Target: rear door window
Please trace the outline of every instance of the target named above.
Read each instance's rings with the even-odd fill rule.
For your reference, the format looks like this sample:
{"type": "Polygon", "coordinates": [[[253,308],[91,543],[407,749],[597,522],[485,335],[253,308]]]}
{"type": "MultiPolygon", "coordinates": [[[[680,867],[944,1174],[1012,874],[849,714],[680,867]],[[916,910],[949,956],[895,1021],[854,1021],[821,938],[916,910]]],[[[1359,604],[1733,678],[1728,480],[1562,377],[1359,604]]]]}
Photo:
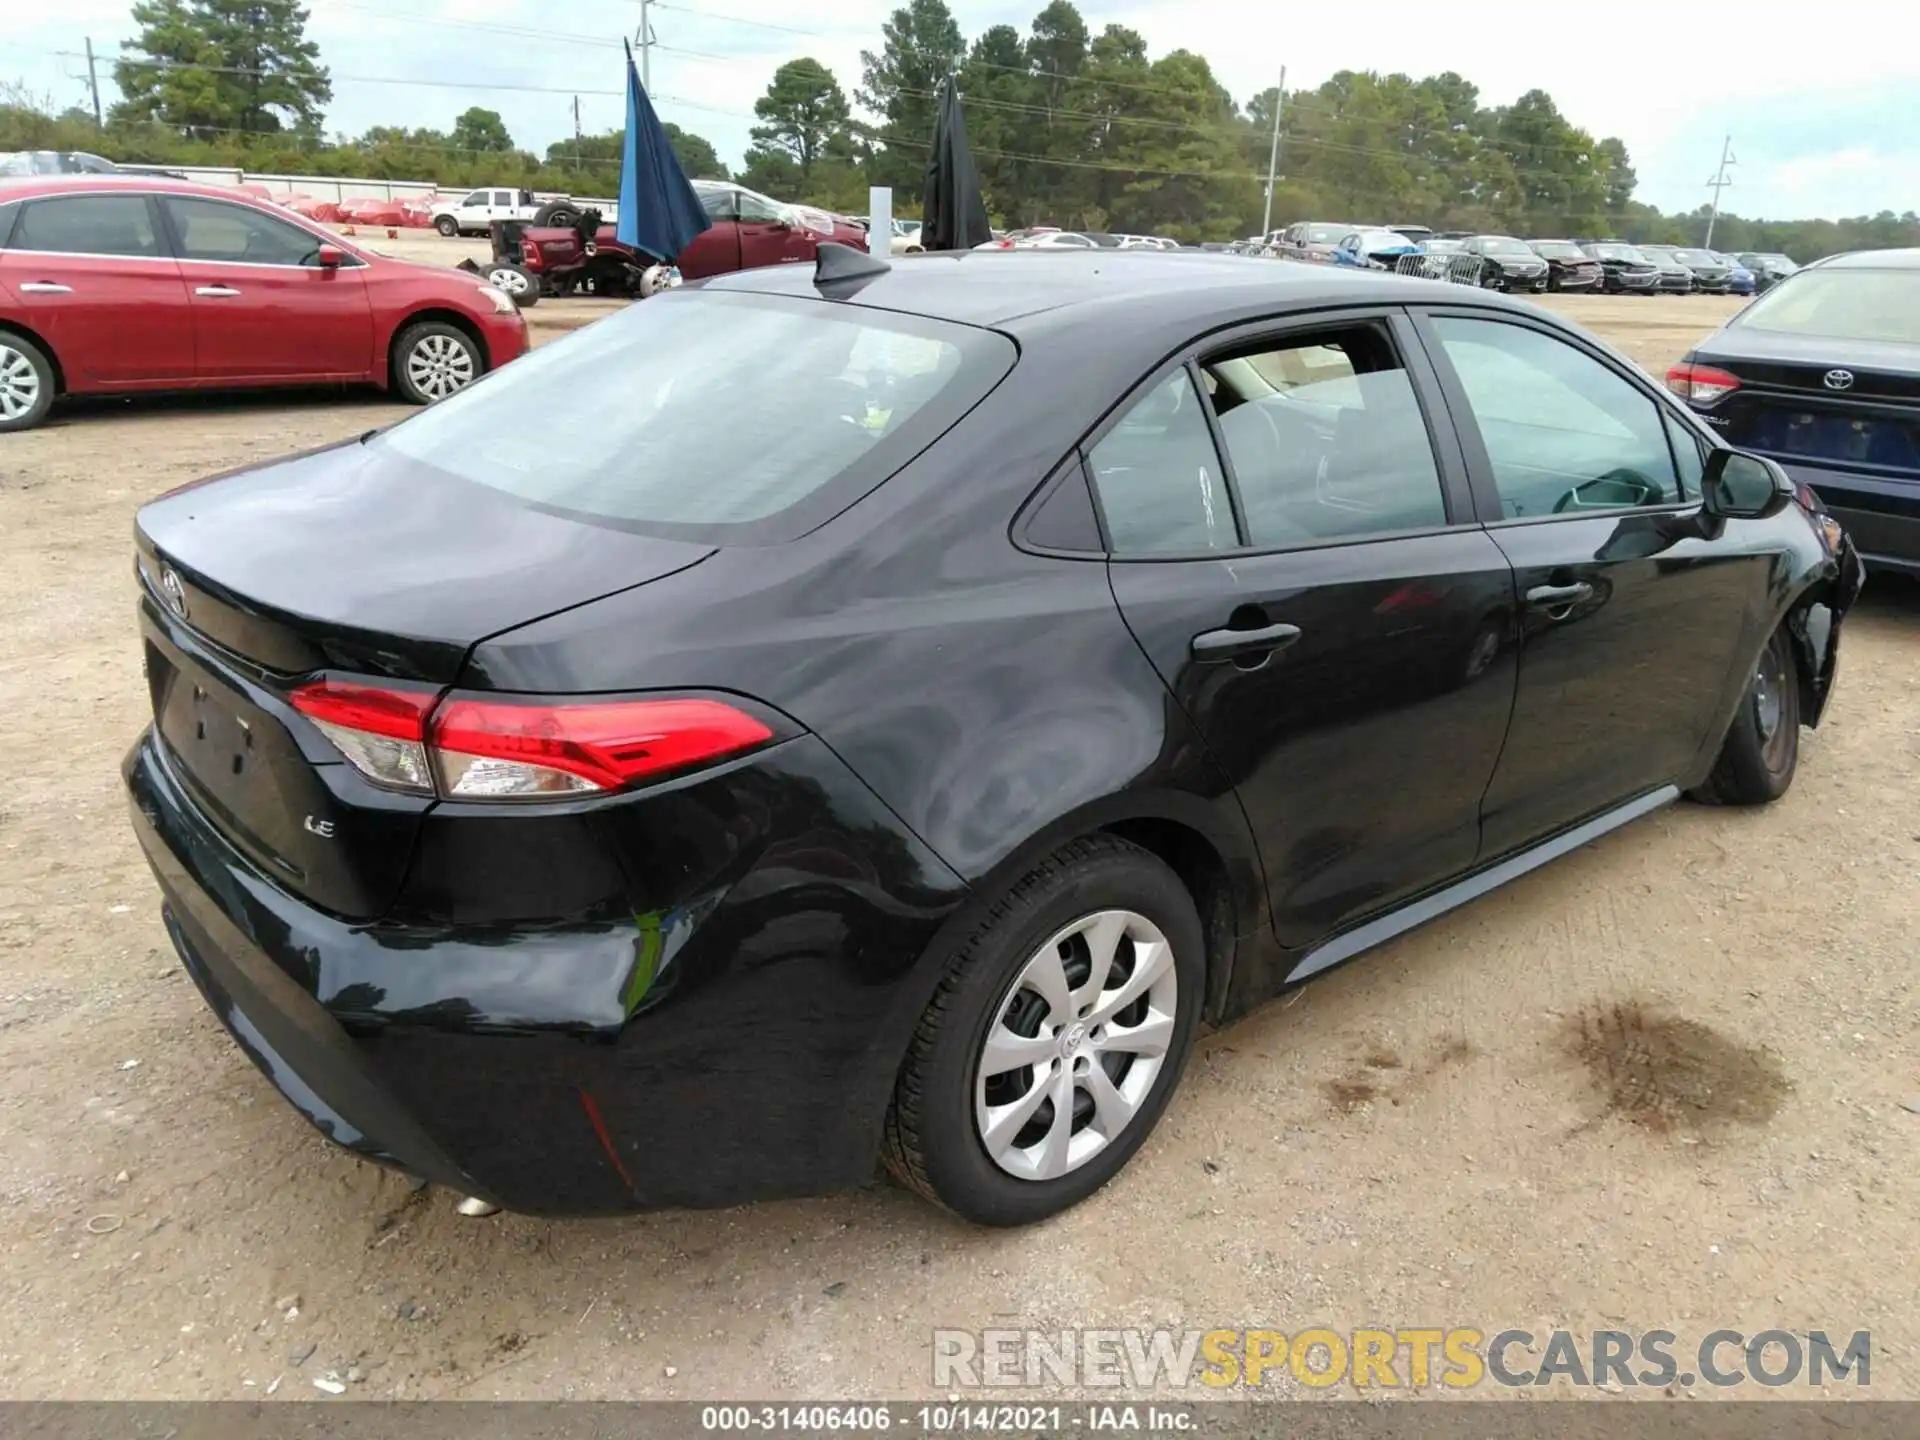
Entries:
{"type": "Polygon", "coordinates": [[[1232,508],[1203,406],[1188,371],[1182,367],[1141,397],[1087,454],[1113,553],[1119,556],[1208,552],[1236,548],[1238,539],[1232,508]]]}
{"type": "Polygon", "coordinates": [[[11,248],[24,251],[160,258],[163,253],[145,196],[134,195],[76,195],[34,200],[26,204],[11,241],[11,248]]]}
{"type": "Polygon", "coordinates": [[[528,354],[487,381],[435,404],[368,444],[572,517],[713,543],[763,543],[802,534],[889,477],[981,399],[1011,368],[1018,352],[1007,337],[971,326],[809,299],[692,289],[659,295],[528,354]]]}
{"type": "Polygon", "coordinates": [[[1345,538],[1436,528],[1447,524],[1444,494],[1428,431],[1411,381],[1383,331],[1369,325],[1305,336],[1207,360],[1204,367],[1251,545],[1262,549],[1307,546],[1345,538]]]}

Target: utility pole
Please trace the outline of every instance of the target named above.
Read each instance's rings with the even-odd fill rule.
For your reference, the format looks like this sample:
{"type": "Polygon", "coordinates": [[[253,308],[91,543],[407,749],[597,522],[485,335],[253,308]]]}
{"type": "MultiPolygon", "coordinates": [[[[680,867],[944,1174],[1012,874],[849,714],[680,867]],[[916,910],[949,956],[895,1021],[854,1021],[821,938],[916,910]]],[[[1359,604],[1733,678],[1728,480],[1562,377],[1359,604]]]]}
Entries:
{"type": "Polygon", "coordinates": [[[641,74],[642,84],[651,98],[650,63],[650,50],[655,41],[649,18],[650,0],[640,0],[640,19],[637,41],[641,54],[641,74]]]}
{"type": "Polygon", "coordinates": [[[1728,166],[1738,163],[1731,151],[1731,140],[1730,135],[1723,138],[1723,150],[1719,166],[1714,177],[1707,182],[1713,193],[1713,198],[1704,243],[1705,248],[1711,249],[1714,228],[1720,206],[1721,191],[1733,183],[1727,173],[1728,166]]]}
{"type": "Polygon", "coordinates": [[[572,102],[572,107],[574,127],[574,135],[577,143],[583,138],[580,103],[579,95],[574,95],[572,102]]]}
{"type": "Polygon", "coordinates": [[[102,109],[99,90],[95,57],[90,36],[85,39],[85,50],[88,67],[88,79],[91,95],[93,112],[97,131],[103,128],[102,109]]]}
{"type": "Polygon", "coordinates": [[[1266,187],[1265,206],[1262,231],[1263,238],[1271,233],[1271,223],[1280,141],[1280,123],[1284,92],[1286,70],[1284,66],[1280,70],[1278,86],[1275,93],[1269,165],[1266,187]]]}

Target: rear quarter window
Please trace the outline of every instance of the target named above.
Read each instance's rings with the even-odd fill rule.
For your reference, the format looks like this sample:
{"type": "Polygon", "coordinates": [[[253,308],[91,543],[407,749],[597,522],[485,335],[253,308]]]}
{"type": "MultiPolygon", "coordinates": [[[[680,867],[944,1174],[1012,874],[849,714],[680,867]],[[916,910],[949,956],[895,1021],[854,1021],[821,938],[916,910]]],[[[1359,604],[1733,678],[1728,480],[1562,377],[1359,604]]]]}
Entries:
{"type": "Polygon", "coordinates": [[[710,543],[769,543],[803,534],[893,475],[984,397],[1011,370],[1018,353],[1009,338],[974,327],[807,298],[686,290],[656,296],[524,357],[489,380],[429,408],[369,443],[540,507],[592,521],[710,543]]]}

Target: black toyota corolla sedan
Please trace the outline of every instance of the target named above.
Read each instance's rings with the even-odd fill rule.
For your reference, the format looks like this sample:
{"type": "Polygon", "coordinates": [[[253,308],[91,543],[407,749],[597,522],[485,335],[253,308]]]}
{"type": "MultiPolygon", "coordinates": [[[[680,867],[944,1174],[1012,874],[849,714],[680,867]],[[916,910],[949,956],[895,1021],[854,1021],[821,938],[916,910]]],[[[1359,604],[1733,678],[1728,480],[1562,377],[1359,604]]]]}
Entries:
{"type": "Polygon", "coordinates": [[[1820,721],[1859,570],[1844,534],[1773,463],[1732,451],[1633,365],[1551,316],[1460,287],[1364,272],[1153,252],[978,252],[895,265],[827,245],[817,266],[750,270],[635,304],[379,434],[189,486],[139,512],[137,572],[153,722],[125,762],[134,818],[183,964],[244,1050],[297,1108],[341,1146],[483,1200],[544,1214],[727,1203],[859,1184],[876,1166],[976,1222],[1031,1222],[1084,1198],[1127,1163],[1169,1103],[1199,1025],[1215,1023],[1679,797],[1767,802],[1794,778],[1799,728],[1820,721]]]}
{"type": "Polygon", "coordinates": [[[1726,440],[1771,457],[1818,494],[1853,537],[1870,566],[1920,574],[1920,249],[1857,252],[1819,261],[1776,284],[1668,371],[1668,385],[1726,440]]]}

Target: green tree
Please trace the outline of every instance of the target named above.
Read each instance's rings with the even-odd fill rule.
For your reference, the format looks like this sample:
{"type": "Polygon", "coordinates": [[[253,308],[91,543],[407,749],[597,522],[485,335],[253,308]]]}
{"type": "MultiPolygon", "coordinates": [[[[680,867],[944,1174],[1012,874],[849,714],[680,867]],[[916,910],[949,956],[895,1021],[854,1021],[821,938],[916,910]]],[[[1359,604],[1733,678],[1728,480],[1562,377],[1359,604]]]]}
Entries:
{"type": "MultiPolygon", "coordinates": [[[[544,163],[549,167],[593,176],[610,188],[616,184],[624,139],[623,129],[558,141],[548,146],[544,163]]],[[[727,179],[730,173],[710,141],[671,122],[663,122],[663,128],[676,157],[689,177],[697,179],[727,179]]]]}
{"type": "Polygon", "coordinates": [[[792,161],[802,181],[810,179],[816,166],[836,148],[845,156],[850,112],[847,98],[830,69],[808,56],[783,63],[775,73],[765,94],[755,102],[754,111],[763,123],[749,130],[754,144],[746,154],[750,170],[758,156],[778,154],[792,161]]]}
{"type": "Polygon", "coordinates": [[[915,196],[919,194],[932,142],[939,84],[964,61],[964,40],[945,0],[910,0],[883,24],[881,50],[862,52],[863,80],[855,98],[864,109],[881,118],[870,137],[876,147],[868,166],[872,184],[889,185],[915,196]]]}
{"type": "Polygon", "coordinates": [[[479,107],[471,107],[457,118],[451,136],[451,143],[454,147],[475,152],[507,152],[514,149],[513,141],[501,116],[497,112],[479,107]]]}
{"type": "Polygon", "coordinates": [[[113,76],[124,97],[113,111],[116,123],[156,122],[199,139],[223,133],[265,134],[291,129],[317,138],[324,104],[333,95],[327,70],[318,64],[319,48],[304,35],[309,12],[294,0],[138,0],[130,14],[142,30],[125,47],[140,54],[117,61],[113,76]]]}

